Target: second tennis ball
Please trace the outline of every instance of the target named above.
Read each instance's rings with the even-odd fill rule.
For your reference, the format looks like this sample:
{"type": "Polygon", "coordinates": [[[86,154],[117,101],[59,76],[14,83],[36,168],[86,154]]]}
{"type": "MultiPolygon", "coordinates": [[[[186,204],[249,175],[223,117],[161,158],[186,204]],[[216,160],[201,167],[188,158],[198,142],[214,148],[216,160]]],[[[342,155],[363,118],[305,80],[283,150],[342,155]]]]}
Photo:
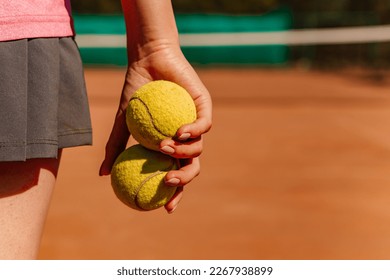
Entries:
{"type": "Polygon", "coordinates": [[[177,131],[182,125],[191,123],[196,120],[196,108],[192,98],[186,90],[175,83],[163,80],[156,80],[148,83],[141,87],[135,92],[130,100],[126,113],[126,122],[130,132],[137,141],[146,148],[158,151],[160,142],[166,138],[171,138],[175,136],[177,131]]]}
{"type": "Polygon", "coordinates": [[[178,164],[176,159],[158,152],[147,149],[138,144],[128,148],[119,155],[112,168],[111,175],[111,183],[116,196],[124,203],[130,207],[137,210],[151,210],[156,209],[166,204],[173,196],[176,191],[176,187],[168,186],[164,183],[164,178],[168,171],[178,169],[178,164]]]}

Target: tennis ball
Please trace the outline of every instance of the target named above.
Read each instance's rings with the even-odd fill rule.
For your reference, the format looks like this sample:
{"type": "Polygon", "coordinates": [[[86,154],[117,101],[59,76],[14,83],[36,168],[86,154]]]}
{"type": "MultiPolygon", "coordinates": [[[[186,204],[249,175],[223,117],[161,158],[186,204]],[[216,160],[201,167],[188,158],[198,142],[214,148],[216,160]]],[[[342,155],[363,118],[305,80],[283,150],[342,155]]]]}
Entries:
{"type": "Polygon", "coordinates": [[[123,203],[136,210],[151,210],[156,209],[164,205],[171,199],[177,188],[165,185],[163,179],[168,171],[178,168],[177,160],[171,157],[158,152],[147,149],[138,144],[128,148],[119,155],[112,168],[111,175],[111,184],[116,195],[123,203]]]}
{"type": "Polygon", "coordinates": [[[196,119],[196,108],[192,98],[186,90],[180,86],[172,82],[161,80],[157,80],[148,83],[141,87],[134,93],[129,102],[126,112],[126,122],[129,130],[135,139],[142,145],[147,148],[158,151],[160,142],[164,139],[174,137],[177,131],[182,125],[194,122],[196,119]]]}

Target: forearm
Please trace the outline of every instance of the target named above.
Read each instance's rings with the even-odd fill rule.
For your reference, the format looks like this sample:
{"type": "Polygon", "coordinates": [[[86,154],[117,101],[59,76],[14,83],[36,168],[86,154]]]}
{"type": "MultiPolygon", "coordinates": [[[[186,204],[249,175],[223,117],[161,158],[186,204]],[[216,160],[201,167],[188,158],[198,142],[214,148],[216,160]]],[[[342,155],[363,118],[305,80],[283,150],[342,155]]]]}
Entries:
{"type": "Polygon", "coordinates": [[[126,23],[127,35],[127,44],[129,59],[138,59],[154,51],[162,46],[179,46],[178,34],[171,2],[170,0],[122,0],[122,5],[126,23]]]}

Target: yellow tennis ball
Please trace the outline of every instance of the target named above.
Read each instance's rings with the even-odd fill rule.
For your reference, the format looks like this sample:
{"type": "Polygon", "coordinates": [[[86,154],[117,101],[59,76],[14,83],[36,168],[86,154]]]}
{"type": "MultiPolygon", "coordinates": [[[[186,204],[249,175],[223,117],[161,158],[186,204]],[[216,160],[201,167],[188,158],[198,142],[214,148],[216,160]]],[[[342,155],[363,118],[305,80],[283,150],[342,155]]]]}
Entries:
{"type": "Polygon", "coordinates": [[[141,87],[134,93],[129,102],[126,112],[126,122],[129,130],[135,139],[142,145],[147,148],[158,151],[160,142],[164,139],[174,137],[177,131],[182,125],[191,123],[196,120],[196,108],[192,98],[188,92],[183,88],[175,83],[162,80],[156,80],[148,83],[141,87]]]}
{"type": "Polygon", "coordinates": [[[112,168],[111,175],[111,184],[116,195],[121,201],[130,207],[137,210],[151,210],[156,209],[164,205],[171,199],[177,189],[171,186],[167,186],[164,182],[164,178],[168,171],[178,169],[177,160],[171,157],[158,152],[147,149],[138,144],[128,148],[119,155],[112,168]]]}

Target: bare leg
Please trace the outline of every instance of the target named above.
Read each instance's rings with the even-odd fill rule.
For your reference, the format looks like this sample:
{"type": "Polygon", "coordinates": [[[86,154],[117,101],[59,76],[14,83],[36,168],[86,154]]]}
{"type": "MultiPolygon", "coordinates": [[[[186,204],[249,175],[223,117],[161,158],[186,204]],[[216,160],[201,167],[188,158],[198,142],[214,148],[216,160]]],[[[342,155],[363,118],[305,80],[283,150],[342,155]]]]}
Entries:
{"type": "Polygon", "coordinates": [[[0,162],[0,259],[35,259],[37,256],[44,224],[47,214],[52,192],[54,186],[59,165],[59,159],[32,159],[25,162],[0,162]]]}

